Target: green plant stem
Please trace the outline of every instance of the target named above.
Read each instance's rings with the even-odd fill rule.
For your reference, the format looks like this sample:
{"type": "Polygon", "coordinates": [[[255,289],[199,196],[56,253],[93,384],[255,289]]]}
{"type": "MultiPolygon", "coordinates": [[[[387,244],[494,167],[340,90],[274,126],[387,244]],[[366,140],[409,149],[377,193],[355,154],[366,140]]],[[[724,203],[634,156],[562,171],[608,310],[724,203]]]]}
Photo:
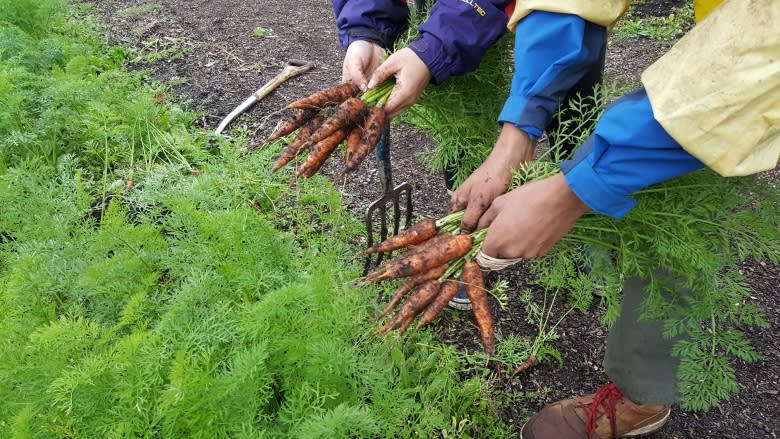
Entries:
{"type": "Polygon", "coordinates": [[[392,92],[395,85],[394,79],[388,79],[378,86],[363,93],[361,99],[368,105],[382,107],[386,102],[392,92]]]}

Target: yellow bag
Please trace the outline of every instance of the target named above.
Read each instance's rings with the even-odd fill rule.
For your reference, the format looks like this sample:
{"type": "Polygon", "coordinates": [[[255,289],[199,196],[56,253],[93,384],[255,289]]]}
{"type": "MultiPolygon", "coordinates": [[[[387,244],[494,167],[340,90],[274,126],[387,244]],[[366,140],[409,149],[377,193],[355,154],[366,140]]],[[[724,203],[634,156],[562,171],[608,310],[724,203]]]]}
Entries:
{"type": "Polygon", "coordinates": [[[700,22],[722,3],[722,0],[694,0],[694,8],[695,20],[698,24],[700,22]]]}
{"type": "Polygon", "coordinates": [[[535,10],[540,11],[571,14],[579,16],[586,20],[608,28],[611,28],[620,17],[628,8],[628,0],[560,0],[556,1],[544,0],[517,0],[514,11],[508,22],[508,27],[510,31],[514,31],[517,23],[531,12],[535,10]]]}
{"type": "Polygon", "coordinates": [[[723,176],[747,175],[774,168],[780,157],[780,33],[777,26],[780,21],[780,0],[730,0],[724,2],[644,72],[641,78],[651,102],[655,118],[684,149],[723,176]]]}

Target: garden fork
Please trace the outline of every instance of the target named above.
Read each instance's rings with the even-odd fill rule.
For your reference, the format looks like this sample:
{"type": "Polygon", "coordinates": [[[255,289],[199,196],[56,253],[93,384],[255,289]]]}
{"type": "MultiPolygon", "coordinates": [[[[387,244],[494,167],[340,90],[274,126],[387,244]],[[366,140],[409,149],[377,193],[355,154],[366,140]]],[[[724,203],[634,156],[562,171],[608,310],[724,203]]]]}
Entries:
{"type": "MultiPolygon", "coordinates": [[[[384,124],[380,140],[375,150],[377,168],[380,186],[383,196],[373,202],[368,206],[365,217],[365,222],[367,234],[366,248],[389,237],[388,225],[392,223],[392,235],[398,234],[403,219],[404,228],[410,227],[412,219],[412,186],[405,182],[392,188],[392,176],[390,160],[390,125],[389,121],[384,124]]],[[[378,266],[382,261],[385,255],[380,253],[375,255],[366,255],[363,275],[367,274],[370,268],[378,266]]]]}

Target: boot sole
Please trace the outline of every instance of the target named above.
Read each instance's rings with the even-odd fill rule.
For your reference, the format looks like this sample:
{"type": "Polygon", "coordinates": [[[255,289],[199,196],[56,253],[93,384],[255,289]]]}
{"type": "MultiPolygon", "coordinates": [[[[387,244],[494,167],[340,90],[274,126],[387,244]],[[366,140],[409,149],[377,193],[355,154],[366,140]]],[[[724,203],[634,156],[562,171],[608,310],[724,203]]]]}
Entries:
{"type": "Polygon", "coordinates": [[[669,408],[663,418],[653,423],[643,427],[638,428],[623,435],[623,437],[635,437],[645,435],[656,431],[662,428],[668,420],[671,411],[669,408]]]}
{"type": "MultiPolygon", "coordinates": [[[[668,420],[671,411],[669,408],[663,418],[653,423],[648,425],[631,431],[620,436],[621,437],[635,437],[644,435],[655,432],[663,427],[668,420]]],[[[527,422],[521,429],[520,435],[520,439],[524,439],[523,433],[527,422]]]]}

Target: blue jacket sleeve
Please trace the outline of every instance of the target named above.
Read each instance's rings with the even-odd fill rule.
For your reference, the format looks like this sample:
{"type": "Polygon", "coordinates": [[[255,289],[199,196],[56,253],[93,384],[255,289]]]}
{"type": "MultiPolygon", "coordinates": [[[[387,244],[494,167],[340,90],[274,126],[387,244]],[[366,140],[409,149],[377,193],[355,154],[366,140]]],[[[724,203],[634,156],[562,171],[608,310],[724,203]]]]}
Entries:
{"type": "Polygon", "coordinates": [[[562,163],[561,168],[569,186],[581,200],[596,212],[618,219],[627,214],[636,204],[630,195],[644,188],[702,168],[703,164],[683,149],[661,126],[654,118],[651,105],[644,88],[626,95],[615,102],[603,114],[594,131],[582,146],[577,149],[573,158],[562,163]]]}
{"type": "Polygon", "coordinates": [[[415,52],[431,71],[434,83],[440,83],[453,75],[461,75],[476,69],[487,51],[507,30],[506,26],[508,19],[504,9],[512,1],[488,1],[438,0],[432,8],[429,18],[420,27],[420,37],[409,44],[409,48],[415,52]]]}
{"type": "Polygon", "coordinates": [[[395,0],[332,0],[341,45],[345,50],[354,40],[366,40],[374,42],[385,48],[392,48],[394,41],[407,26],[409,11],[405,1],[395,0]]]}
{"type": "Polygon", "coordinates": [[[600,69],[606,48],[606,29],[574,15],[534,11],[520,21],[515,29],[515,70],[509,96],[498,119],[500,123],[511,123],[528,134],[533,139],[539,138],[549,124],[567,93],[574,86],[586,75],[595,68],[600,69]]]}

